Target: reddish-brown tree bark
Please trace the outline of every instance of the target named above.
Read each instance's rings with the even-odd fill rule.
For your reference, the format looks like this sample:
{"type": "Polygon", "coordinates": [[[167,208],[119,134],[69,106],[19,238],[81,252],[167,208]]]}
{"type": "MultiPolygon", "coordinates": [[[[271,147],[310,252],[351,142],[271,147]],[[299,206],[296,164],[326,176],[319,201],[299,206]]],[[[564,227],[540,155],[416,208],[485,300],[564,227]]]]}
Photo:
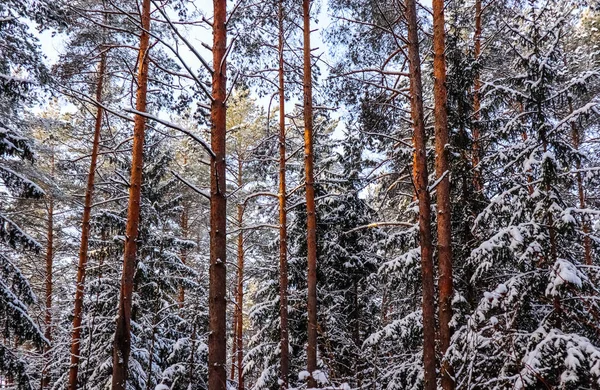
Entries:
{"type": "Polygon", "coordinates": [[[100,55],[100,60],[98,71],[96,90],[96,100],[99,104],[97,104],[93,141],[84,202],[81,231],[81,239],[78,257],[78,265],[76,279],[76,289],[75,293],[72,332],[70,364],[67,389],[72,390],[76,390],[78,386],[78,375],[80,355],[80,343],[83,303],[86,270],[90,230],[90,220],[99,146],[102,123],[103,109],[101,105],[104,80],[106,69],[106,50],[102,47],[100,55]]]}
{"type": "Polygon", "coordinates": [[[314,186],[313,157],[313,113],[312,90],[312,70],[310,36],[310,0],[303,0],[303,29],[304,39],[303,56],[304,68],[303,81],[304,103],[304,137],[305,151],[304,156],[307,221],[307,248],[308,274],[307,278],[308,296],[307,308],[308,322],[307,369],[310,374],[307,387],[316,387],[316,382],[312,375],[317,366],[317,258],[316,223],[316,212],[314,186]]]}
{"type": "Polygon", "coordinates": [[[226,53],[227,49],[226,26],[227,13],[226,8],[226,0],[213,0],[214,13],[213,26],[213,65],[212,86],[211,123],[211,146],[214,156],[211,165],[210,234],[209,305],[209,327],[208,386],[209,390],[225,390],[227,378],[226,371],[226,229],[226,107],[226,53]]]}
{"type": "Polygon", "coordinates": [[[423,298],[422,304],[423,318],[423,351],[424,373],[424,390],[436,390],[435,329],[434,288],[431,222],[430,197],[428,190],[428,177],[426,147],[426,136],[424,120],[421,73],[420,65],[419,42],[416,7],[415,0],[406,0],[405,7],[408,35],[408,50],[410,78],[411,113],[413,124],[413,141],[415,150],[413,157],[413,178],[419,206],[419,226],[421,253],[423,298]]]}
{"type": "MultiPolygon", "coordinates": [[[[244,293],[243,289],[244,267],[244,237],[242,228],[243,224],[244,204],[237,204],[237,214],[239,229],[237,240],[237,290],[236,299],[237,303],[235,309],[237,314],[236,317],[236,336],[235,340],[237,356],[238,390],[244,390],[243,361],[243,301],[244,293]]],[[[243,172],[243,164],[241,156],[238,153],[238,188],[242,188],[243,184],[242,176],[243,172]]]]}
{"type": "MultiPolygon", "coordinates": [[[[481,156],[480,133],[480,111],[481,107],[480,98],[481,83],[479,71],[475,75],[474,85],[473,102],[473,127],[472,134],[473,138],[472,153],[472,163],[474,168],[473,179],[475,190],[479,192],[483,189],[481,170],[479,166],[481,156]]],[[[475,17],[474,56],[476,61],[480,60],[481,52],[482,18],[482,7],[481,0],[475,0],[475,17]]]]}
{"type": "MultiPolygon", "coordinates": [[[[133,287],[136,263],[137,240],[140,215],[141,192],[143,163],[143,152],[146,118],[142,115],[136,114],[134,119],[132,161],[124,252],[124,258],[120,292],[119,306],[115,336],[113,344],[113,363],[112,390],[125,390],[128,374],[128,365],[131,348],[131,313],[133,293],[133,287]]],[[[143,0],[142,4],[140,44],[137,65],[138,72],[137,77],[136,112],[146,112],[149,62],[150,0],[143,0]]]]}
{"type": "MultiPolygon", "coordinates": [[[[50,384],[50,377],[48,371],[48,362],[52,339],[52,299],[53,283],[54,229],[54,199],[51,192],[48,197],[48,204],[47,213],[48,217],[47,226],[47,239],[45,277],[45,315],[44,320],[45,330],[44,335],[49,343],[44,346],[44,364],[42,374],[42,380],[41,385],[42,389],[47,388],[50,384]]],[[[54,177],[54,155],[52,152],[51,163],[52,177],[54,177]]]]}
{"type": "Polygon", "coordinates": [[[283,0],[279,0],[278,5],[278,18],[279,40],[278,44],[279,66],[279,72],[278,76],[279,86],[279,192],[278,196],[279,204],[279,251],[279,263],[280,327],[280,375],[281,383],[280,388],[283,390],[288,388],[289,384],[289,347],[288,324],[288,290],[287,249],[287,220],[286,201],[287,197],[286,190],[286,139],[285,116],[285,91],[284,68],[284,28],[283,21],[284,15],[283,0]]]}
{"type": "MultiPolygon", "coordinates": [[[[449,168],[447,146],[449,142],[447,107],[445,40],[444,0],[433,0],[433,25],[434,79],[434,110],[435,144],[436,155],[435,164],[437,180],[437,215],[439,286],[439,327],[440,349],[443,356],[450,345],[451,334],[450,323],[452,319],[452,301],[453,287],[452,274],[451,215],[449,168]]],[[[454,385],[452,369],[448,361],[444,359],[441,366],[441,383],[444,390],[454,390],[454,385]]]]}

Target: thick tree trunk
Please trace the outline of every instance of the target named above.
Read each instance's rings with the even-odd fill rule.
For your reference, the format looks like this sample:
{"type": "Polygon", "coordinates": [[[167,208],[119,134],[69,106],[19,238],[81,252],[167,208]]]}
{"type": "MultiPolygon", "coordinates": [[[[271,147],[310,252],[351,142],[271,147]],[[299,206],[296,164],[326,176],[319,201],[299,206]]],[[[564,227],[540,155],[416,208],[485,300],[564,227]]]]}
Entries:
{"type": "MultiPolygon", "coordinates": [[[[70,364],[67,389],[71,390],[76,390],[78,386],[78,374],[80,355],[80,343],[83,303],[86,270],[90,230],[90,222],[94,185],[102,123],[103,109],[101,105],[97,105],[93,141],[84,202],[84,207],[82,221],[81,239],[78,257],[78,265],[76,279],[76,289],[75,293],[72,332],[70,364]]],[[[96,91],[96,101],[101,104],[104,80],[106,69],[106,50],[102,48],[99,62],[96,91]]]]}
{"type": "MultiPolygon", "coordinates": [[[[243,223],[244,205],[238,203],[237,208],[237,214],[239,229],[237,241],[237,292],[236,297],[237,303],[235,308],[237,313],[236,320],[236,335],[235,342],[237,350],[238,378],[238,390],[244,390],[243,361],[243,301],[244,293],[243,289],[244,267],[244,239],[242,227],[243,223]]],[[[243,184],[242,176],[243,172],[243,164],[240,156],[238,154],[238,188],[242,188],[243,184]]]]}
{"type": "MultiPolygon", "coordinates": [[[[134,279],[136,264],[137,239],[140,215],[141,189],[142,181],[144,139],[146,120],[144,116],[137,114],[134,119],[132,158],[127,219],[124,252],[124,257],[117,322],[113,347],[113,363],[112,390],[125,390],[128,374],[128,364],[131,347],[131,315],[134,279]]],[[[141,17],[142,31],[140,37],[140,43],[137,66],[138,70],[137,81],[136,110],[140,112],[146,112],[147,87],[148,87],[150,13],[151,4],[149,0],[143,0],[141,17]]]]}
{"type": "Polygon", "coordinates": [[[226,94],[226,52],[227,48],[226,27],[226,0],[213,0],[214,11],[213,30],[213,60],[211,122],[211,146],[215,156],[211,163],[210,235],[209,327],[208,386],[209,390],[225,390],[227,378],[226,371],[226,229],[226,163],[225,159],[226,149],[226,108],[225,104],[226,94]]]}
{"type": "MultiPolygon", "coordinates": [[[[479,192],[483,189],[481,170],[479,166],[481,156],[480,133],[480,111],[481,107],[480,100],[480,93],[481,87],[480,72],[477,70],[474,82],[473,107],[473,127],[472,134],[473,138],[472,155],[472,162],[474,169],[473,178],[475,190],[479,192]]],[[[481,21],[482,7],[481,0],[475,0],[475,33],[474,38],[475,42],[474,47],[474,56],[476,61],[480,60],[481,51],[482,19],[481,21]]]]}
{"type": "MultiPolygon", "coordinates": [[[[45,278],[45,316],[44,320],[45,330],[44,336],[51,343],[44,346],[44,364],[42,374],[42,380],[41,385],[42,389],[49,387],[51,379],[48,372],[49,352],[51,348],[52,334],[52,302],[53,280],[53,269],[54,227],[54,203],[53,194],[50,192],[48,199],[48,205],[47,238],[45,278]]],[[[54,176],[54,154],[51,158],[52,170],[52,176],[54,176]]]]}
{"type": "Polygon", "coordinates": [[[310,37],[310,0],[303,0],[303,22],[304,44],[303,50],[304,60],[303,90],[304,94],[304,123],[305,129],[304,133],[305,153],[304,157],[307,219],[307,245],[308,275],[307,279],[308,295],[307,309],[308,313],[307,371],[311,374],[308,381],[308,388],[316,387],[316,382],[312,375],[317,367],[317,254],[316,227],[316,212],[314,186],[313,159],[313,113],[312,90],[312,71],[310,37]]]}
{"type": "MultiPolygon", "coordinates": [[[[435,104],[434,111],[435,123],[436,175],[439,182],[437,186],[437,227],[438,237],[439,291],[439,324],[440,348],[443,357],[450,344],[451,334],[450,323],[452,319],[452,301],[453,287],[452,272],[451,217],[449,168],[447,146],[449,142],[447,107],[445,42],[444,0],[433,0],[433,34],[434,68],[434,96],[435,104]]],[[[443,359],[441,367],[442,385],[443,390],[453,390],[454,386],[452,368],[447,360],[443,359]]]]}
{"type": "Polygon", "coordinates": [[[280,322],[280,375],[281,383],[280,388],[283,390],[288,388],[289,382],[289,347],[288,324],[288,292],[287,245],[286,176],[286,139],[285,116],[285,91],[284,68],[284,32],[283,19],[284,17],[283,0],[278,1],[279,54],[279,146],[279,229],[280,241],[279,254],[280,322]]]}
{"type": "Polygon", "coordinates": [[[418,32],[416,8],[415,0],[406,0],[406,18],[408,30],[408,50],[410,74],[411,110],[413,125],[413,141],[415,149],[413,159],[413,178],[419,206],[419,223],[422,271],[423,299],[422,303],[423,317],[423,336],[424,390],[436,390],[435,326],[434,297],[434,281],[433,268],[430,198],[428,190],[428,180],[426,146],[426,136],[424,120],[418,32]]]}

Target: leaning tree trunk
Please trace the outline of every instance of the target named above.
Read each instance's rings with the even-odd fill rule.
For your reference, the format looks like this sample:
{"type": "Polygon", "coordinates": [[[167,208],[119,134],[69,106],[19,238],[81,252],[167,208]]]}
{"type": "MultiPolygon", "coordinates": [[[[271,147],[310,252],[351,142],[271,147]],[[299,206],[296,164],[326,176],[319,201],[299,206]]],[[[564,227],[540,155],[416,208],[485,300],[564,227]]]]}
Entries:
{"type": "Polygon", "coordinates": [[[310,374],[308,382],[309,389],[317,386],[313,374],[317,367],[317,252],[316,229],[316,212],[314,188],[313,157],[313,113],[312,90],[312,71],[310,37],[310,0],[303,0],[303,26],[304,38],[303,57],[304,67],[303,83],[304,101],[304,114],[305,172],[306,203],[307,217],[307,245],[308,275],[307,279],[308,289],[308,322],[307,369],[310,374]]]}
{"type": "Polygon", "coordinates": [[[413,178],[419,206],[419,223],[421,254],[423,298],[422,304],[423,318],[423,351],[424,373],[424,390],[436,390],[435,326],[434,297],[434,281],[433,268],[430,198],[428,190],[428,180],[426,146],[426,136],[424,120],[418,32],[416,8],[415,0],[406,0],[406,18],[408,30],[408,51],[410,76],[411,113],[413,124],[413,141],[415,150],[413,157],[413,178]]]}
{"type": "Polygon", "coordinates": [[[82,221],[82,226],[76,282],[71,343],[71,351],[69,372],[67,389],[71,390],[76,390],[78,386],[78,375],[80,355],[80,343],[84,290],[90,230],[90,221],[93,195],[102,123],[103,109],[101,105],[103,85],[106,69],[106,49],[102,48],[100,55],[100,61],[97,80],[96,93],[97,108],[95,122],[93,141],[84,202],[84,207],[82,221]]]}
{"type": "MultiPolygon", "coordinates": [[[[434,68],[434,93],[435,141],[436,157],[435,164],[438,183],[437,188],[437,222],[438,242],[439,286],[439,325],[440,349],[443,357],[449,348],[451,336],[452,304],[453,285],[452,276],[451,217],[449,167],[447,146],[449,142],[447,107],[445,40],[444,0],[433,0],[433,34],[434,68]]],[[[454,390],[454,385],[452,369],[447,359],[444,358],[441,365],[442,385],[443,390],[454,390]]]]}
{"type": "Polygon", "coordinates": [[[287,248],[287,222],[286,199],[286,140],[285,117],[285,91],[284,68],[284,51],[283,0],[279,0],[278,7],[278,17],[279,39],[278,47],[279,55],[279,169],[279,233],[280,245],[279,262],[280,326],[280,377],[281,383],[280,388],[283,390],[288,388],[289,382],[289,347],[288,324],[288,291],[287,248]]]}
{"type": "MultiPolygon", "coordinates": [[[[128,364],[131,348],[131,315],[134,278],[136,263],[137,240],[140,214],[141,190],[142,178],[144,137],[146,120],[143,115],[136,114],[134,120],[132,161],[124,253],[124,257],[117,322],[113,347],[113,363],[112,390],[120,390],[125,389],[128,375],[128,364]]],[[[148,87],[150,12],[150,0],[143,0],[141,20],[142,28],[138,58],[138,69],[137,82],[138,86],[136,98],[136,112],[146,112],[147,87],[148,87]]]]}
{"type": "Polygon", "coordinates": [[[227,49],[226,26],[226,0],[213,0],[214,13],[213,28],[213,64],[211,118],[211,146],[214,156],[211,162],[210,236],[209,305],[209,327],[208,386],[209,390],[225,390],[227,378],[226,371],[226,255],[226,120],[226,53],[227,49]]]}

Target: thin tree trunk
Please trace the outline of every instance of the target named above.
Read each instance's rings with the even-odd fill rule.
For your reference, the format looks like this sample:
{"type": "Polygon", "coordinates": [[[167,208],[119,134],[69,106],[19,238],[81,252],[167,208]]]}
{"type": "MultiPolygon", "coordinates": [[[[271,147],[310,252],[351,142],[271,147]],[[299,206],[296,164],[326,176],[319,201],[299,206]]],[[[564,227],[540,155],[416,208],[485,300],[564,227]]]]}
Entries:
{"type": "MultiPolygon", "coordinates": [[[[182,238],[187,241],[188,235],[188,214],[187,205],[184,200],[183,204],[183,208],[181,216],[181,220],[182,238]]],[[[185,290],[183,284],[180,284],[179,288],[178,295],[179,308],[183,308],[185,301],[185,290]]],[[[181,249],[181,259],[184,266],[187,262],[187,249],[181,249]]]]}
{"type": "MultiPolygon", "coordinates": [[[[243,301],[244,293],[243,288],[244,266],[244,247],[243,242],[244,238],[242,229],[244,209],[244,205],[238,203],[237,208],[237,214],[239,229],[237,240],[237,292],[236,297],[237,301],[236,308],[236,338],[238,373],[238,390],[244,390],[243,361],[243,301]]],[[[238,188],[242,188],[243,184],[242,176],[243,172],[243,164],[241,158],[238,153],[238,188]]]]}
{"type": "MultiPolygon", "coordinates": [[[[235,378],[236,362],[237,355],[236,352],[237,344],[236,340],[237,332],[237,310],[236,303],[234,303],[232,319],[232,337],[231,360],[231,364],[230,379],[232,382],[235,378]]],[[[237,297],[237,282],[234,288],[234,296],[237,297]]]]}
{"type": "MultiPolygon", "coordinates": [[[[591,244],[591,240],[589,236],[590,230],[589,222],[586,216],[582,216],[582,227],[584,235],[583,239],[584,251],[584,263],[587,265],[592,265],[591,244]]],[[[582,209],[586,209],[585,192],[583,184],[583,179],[581,171],[581,162],[578,158],[576,161],[576,171],[577,169],[576,177],[580,207],[582,209]]],[[[571,121],[572,138],[573,148],[578,152],[580,145],[580,137],[577,125],[574,121],[571,121]]],[[[572,99],[569,95],[568,100],[570,114],[574,113],[572,99]]],[[[565,59],[565,66],[567,65],[565,59]]]]}
{"type": "MultiPolygon", "coordinates": [[[[42,372],[42,380],[41,385],[42,389],[49,387],[51,379],[48,372],[49,352],[51,348],[52,336],[52,302],[53,280],[53,258],[54,236],[53,232],[54,218],[54,199],[51,191],[48,198],[47,242],[45,280],[45,317],[44,319],[45,329],[44,337],[50,342],[44,346],[44,364],[42,372]]],[[[52,153],[51,162],[52,178],[54,178],[54,153],[52,153]]]]}
{"type": "Polygon", "coordinates": [[[213,0],[214,13],[213,26],[213,60],[211,122],[211,146],[215,156],[212,161],[211,166],[210,232],[210,244],[209,327],[208,386],[209,390],[225,390],[227,378],[226,371],[226,255],[226,142],[226,108],[225,104],[226,94],[226,57],[227,43],[226,32],[227,4],[226,0],[213,0]]]}
{"type": "MultiPolygon", "coordinates": [[[[452,319],[452,297],[453,291],[452,270],[451,217],[449,167],[447,146],[449,142],[447,106],[445,39],[444,0],[433,0],[433,38],[434,60],[434,98],[435,102],[434,113],[435,121],[436,175],[439,182],[437,186],[437,221],[438,243],[439,285],[439,322],[440,348],[443,357],[450,344],[451,334],[450,323],[452,319]]],[[[454,390],[454,385],[452,369],[447,359],[444,358],[441,365],[442,385],[443,390],[454,390]]]]}
{"type": "Polygon", "coordinates": [[[424,120],[418,32],[416,8],[415,0],[406,0],[406,17],[408,32],[408,50],[410,74],[411,110],[413,125],[413,141],[415,149],[413,159],[413,178],[419,206],[419,223],[422,271],[423,299],[422,303],[423,319],[423,336],[424,390],[436,390],[435,329],[434,287],[431,222],[430,197],[428,190],[428,180],[426,146],[426,136],[424,120]]]}
{"type": "Polygon", "coordinates": [[[188,372],[188,382],[191,386],[194,382],[194,374],[195,368],[194,370],[195,360],[196,339],[197,335],[196,329],[196,325],[194,322],[193,329],[191,339],[191,347],[190,360],[190,364],[188,372]]]}
{"type": "MultiPolygon", "coordinates": [[[[481,156],[480,133],[480,111],[481,107],[480,98],[481,83],[479,69],[476,73],[474,83],[473,106],[473,127],[472,134],[473,138],[472,155],[472,162],[474,169],[473,178],[475,190],[479,192],[483,189],[481,170],[479,166],[481,156]]],[[[474,53],[475,61],[479,61],[481,54],[481,46],[482,24],[481,16],[482,12],[482,7],[481,0],[475,0],[475,34],[474,38],[475,42],[474,47],[474,53]]]]}
{"type": "MultiPolygon", "coordinates": [[[[134,278],[136,263],[137,240],[140,214],[141,191],[143,162],[143,150],[146,119],[141,115],[135,115],[134,121],[132,159],[126,231],[124,250],[124,257],[117,322],[113,347],[113,363],[112,390],[120,390],[125,389],[128,376],[128,365],[131,348],[131,315],[134,278]]],[[[136,98],[136,110],[140,112],[146,112],[146,103],[148,82],[150,23],[150,0],[143,0],[142,4],[140,45],[137,66],[138,70],[137,81],[138,86],[136,98]]]]}
{"type": "Polygon", "coordinates": [[[287,197],[286,190],[286,139],[285,116],[285,91],[284,68],[284,30],[283,19],[284,17],[283,0],[278,1],[279,54],[279,146],[279,233],[280,237],[279,256],[280,331],[280,377],[281,383],[280,388],[283,390],[288,388],[289,382],[289,347],[288,324],[288,290],[287,249],[287,220],[286,201],[287,197]]]}
{"type": "MultiPolygon", "coordinates": [[[[93,194],[102,122],[103,110],[102,106],[98,103],[96,114],[93,140],[89,171],[88,172],[81,231],[81,238],[76,279],[71,345],[70,364],[67,389],[72,390],[76,390],[78,386],[78,375],[80,355],[80,342],[84,291],[90,231],[90,222],[93,194]]],[[[96,92],[96,101],[101,104],[106,65],[106,51],[103,47],[100,54],[100,61],[98,69],[96,92]]]]}
{"type": "Polygon", "coordinates": [[[304,123],[305,129],[304,133],[305,153],[305,175],[307,222],[307,245],[308,275],[307,279],[308,295],[307,309],[308,313],[308,324],[307,369],[310,374],[308,381],[308,387],[313,388],[317,386],[313,374],[317,367],[317,252],[316,229],[316,212],[314,186],[313,159],[313,113],[312,90],[312,71],[310,37],[310,0],[303,0],[303,22],[304,44],[303,50],[304,60],[303,90],[304,94],[304,123]]]}
{"type": "Polygon", "coordinates": [[[147,376],[146,389],[151,390],[152,388],[153,366],[153,359],[155,343],[156,325],[158,321],[158,306],[155,309],[155,314],[153,317],[151,337],[151,341],[149,351],[149,360],[147,376]]]}

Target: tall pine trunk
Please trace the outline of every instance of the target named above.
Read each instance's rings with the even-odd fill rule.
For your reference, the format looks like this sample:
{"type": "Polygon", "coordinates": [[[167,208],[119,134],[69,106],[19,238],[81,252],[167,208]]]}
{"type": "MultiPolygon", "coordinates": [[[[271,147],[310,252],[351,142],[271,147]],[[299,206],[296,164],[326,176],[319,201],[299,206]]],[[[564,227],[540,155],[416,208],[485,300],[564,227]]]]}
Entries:
{"type": "MultiPolygon", "coordinates": [[[[480,192],[483,188],[481,169],[479,165],[481,157],[480,132],[480,122],[481,116],[480,112],[481,106],[480,100],[481,100],[480,92],[481,88],[480,72],[479,69],[476,73],[474,82],[473,105],[473,127],[472,134],[473,138],[472,153],[472,164],[474,168],[473,177],[473,183],[476,191],[480,192]]],[[[474,52],[475,61],[479,61],[481,54],[482,17],[482,7],[481,0],[475,0],[475,19],[474,52]]]]}
{"type": "Polygon", "coordinates": [[[281,382],[280,389],[288,389],[289,367],[289,347],[288,324],[288,292],[287,245],[286,176],[286,139],[285,116],[285,91],[284,68],[284,30],[283,19],[284,17],[283,0],[279,0],[278,5],[278,18],[279,40],[278,44],[279,64],[279,72],[278,76],[279,82],[279,195],[279,232],[280,238],[279,257],[280,331],[280,378],[281,382]]]}
{"type": "Polygon", "coordinates": [[[211,165],[210,234],[209,305],[209,327],[208,386],[209,390],[225,390],[227,378],[226,373],[226,231],[226,110],[225,100],[226,96],[226,59],[227,41],[226,32],[227,4],[226,0],[213,0],[214,13],[213,26],[213,62],[211,120],[211,146],[214,156],[211,165]]]}
{"type": "Polygon", "coordinates": [[[97,105],[92,148],[85,195],[81,231],[81,239],[78,257],[78,265],[76,279],[76,287],[74,305],[71,345],[70,363],[67,388],[70,390],[76,390],[78,386],[78,375],[80,355],[80,342],[84,291],[88,252],[90,229],[90,221],[94,187],[95,178],[99,148],[100,136],[102,124],[103,109],[101,105],[104,80],[106,69],[106,50],[102,47],[100,55],[100,60],[98,71],[96,90],[96,100],[99,104],[97,105]]]}
{"type": "MultiPolygon", "coordinates": [[[[450,344],[451,334],[450,323],[452,319],[452,308],[451,304],[453,291],[452,270],[451,217],[449,168],[447,147],[449,141],[447,106],[445,39],[444,0],[433,0],[433,40],[434,62],[434,105],[435,147],[436,153],[435,166],[438,183],[437,188],[437,215],[439,286],[439,326],[440,348],[443,357],[450,344]]],[[[454,386],[452,369],[447,359],[443,359],[441,367],[442,385],[443,390],[453,390],[454,386]]]]}
{"type": "MultiPolygon", "coordinates": [[[[47,213],[48,217],[47,226],[47,245],[46,252],[45,283],[45,315],[44,319],[45,331],[44,335],[49,343],[44,346],[44,363],[42,373],[42,380],[41,385],[42,389],[49,387],[51,379],[48,372],[49,354],[51,348],[52,336],[52,301],[53,283],[54,229],[54,198],[51,191],[48,198],[48,206],[47,213]]],[[[54,152],[52,152],[51,159],[51,164],[52,178],[54,178],[54,152]]]]}
{"type": "Polygon", "coordinates": [[[417,18],[415,0],[406,0],[405,7],[408,32],[408,48],[410,79],[411,113],[413,125],[413,141],[415,150],[413,157],[413,178],[419,206],[419,226],[421,255],[423,299],[422,303],[423,321],[423,351],[424,373],[424,390],[436,390],[435,326],[434,297],[434,280],[433,269],[430,197],[428,190],[428,178],[426,144],[426,135],[424,119],[422,89],[417,18]]]}
{"type": "MultiPolygon", "coordinates": [[[[243,289],[244,267],[244,237],[242,227],[243,223],[244,205],[238,203],[237,208],[237,214],[239,229],[237,240],[237,285],[236,304],[235,308],[236,314],[236,320],[235,341],[237,356],[238,390],[244,390],[243,361],[243,301],[244,293],[243,289]]],[[[243,172],[243,164],[241,158],[238,153],[238,188],[242,188],[243,184],[242,176],[243,172]]]]}
{"type": "Polygon", "coordinates": [[[312,71],[310,37],[310,0],[303,0],[303,28],[304,40],[303,55],[304,68],[303,81],[304,103],[304,136],[305,152],[304,157],[307,219],[307,249],[308,271],[307,281],[308,295],[307,307],[308,321],[307,369],[310,374],[308,382],[308,388],[317,387],[313,374],[317,367],[317,252],[316,229],[316,214],[313,165],[313,113],[312,90],[312,71]]]}
{"type": "MultiPolygon", "coordinates": [[[[124,257],[117,322],[113,347],[113,363],[112,390],[120,390],[125,389],[128,375],[128,365],[131,348],[131,315],[134,279],[136,264],[137,239],[140,216],[140,211],[143,159],[143,151],[146,120],[144,116],[136,114],[134,120],[132,160],[124,253],[124,257]]],[[[150,0],[143,0],[142,4],[140,44],[137,65],[138,72],[137,77],[136,112],[146,112],[149,59],[149,52],[150,11],[151,5],[150,0]]]]}

